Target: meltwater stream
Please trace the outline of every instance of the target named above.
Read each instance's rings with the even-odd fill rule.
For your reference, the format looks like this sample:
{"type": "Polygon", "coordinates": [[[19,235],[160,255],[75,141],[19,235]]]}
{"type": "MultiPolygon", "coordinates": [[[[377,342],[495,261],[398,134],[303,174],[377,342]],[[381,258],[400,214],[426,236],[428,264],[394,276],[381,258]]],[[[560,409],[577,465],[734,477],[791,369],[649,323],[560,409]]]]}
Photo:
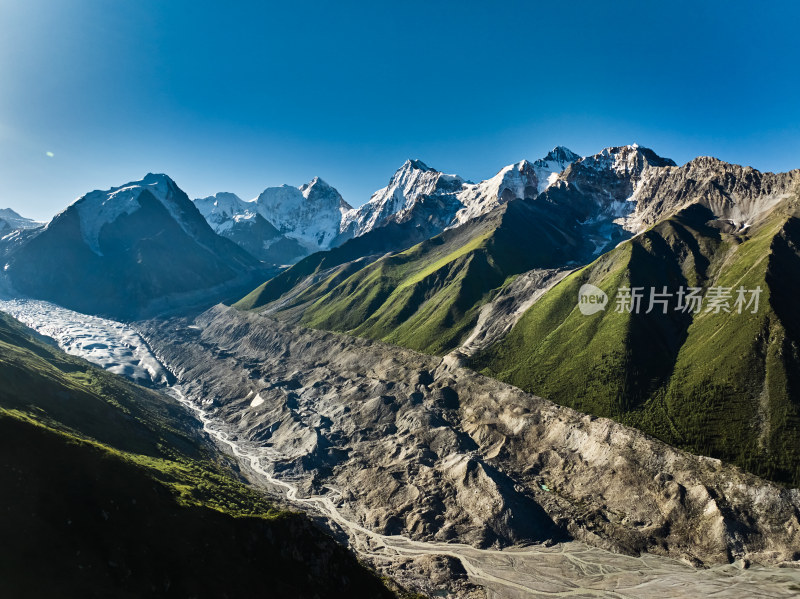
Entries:
{"type": "Polygon", "coordinates": [[[169,385],[168,366],[162,365],[141,336],[131,327],[111,320],[80,314],[43,301],[13,300],[0,302],[0,311],[7,312],[38,332],[52,338],[67,352],[89,360],[112,372],[126,376],[138,382],[161,387],[188,408],[203,424],[204,430],[242,463],[286,495],[287,500],[301,509],[324,515],[348,533],[354,551],[377,562],[399,556],[444,555],[460,560],[471,580],[485,588],[489,598],[556,597],[692,598],[701,596],[718,597],[800,597],[800,570],[792,568],[744,568],[734,564],[699,570],[676,560],[646,554],[639,557],[624,556],[575,542],[499,550],[481,550],[464,544],[415,541],[405,536],[379,534],[344,516],[338,508],[341,498],[335,490],[324,496],[302,497],[293,480],[274,478],[270,467],[272,460],[268,449],[234,437],[223,422],[216,420],[213,414],[200,408],[203,398],[187,398],[180,384],[169,385]]]}

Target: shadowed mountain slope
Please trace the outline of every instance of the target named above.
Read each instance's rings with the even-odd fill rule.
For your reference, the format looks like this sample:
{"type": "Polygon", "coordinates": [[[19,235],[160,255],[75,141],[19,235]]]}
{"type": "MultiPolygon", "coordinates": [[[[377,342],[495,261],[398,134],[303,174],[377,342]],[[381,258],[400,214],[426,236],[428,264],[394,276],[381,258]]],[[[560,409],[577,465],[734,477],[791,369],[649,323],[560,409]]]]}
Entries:
{"type": "Polygon", "coordinates": [[[393,595],[345,550],[301,516],[275,510],[260,495],[237,480],[229,467],[204,440],[186,411],[171,399],[102,371],[47,344],[7,316],[0,314],[0,479],[0,534],[5,541],[0,549],[0,595],[11,597],[286,597],[337,597],[342,596],[389,597],[393,595]]]}
{"type": "Polygon", "coordinates": [[[84,313],[104,314],[131,319],[175,307],[186,306],[212,297],[212,303],[267,276],[268,268],[233,242],[215,234],[183,191],[167,175],[150,175],[139,181],[106,191],[91,191],[55,217],[46,227],[25,231],[12,239],[6,238],[0,245],[6,275],[18,292],[40,299],[45,299],[84,313]]]}
{"type": "Polygon", "coordinates": [[[796,199],[782,201],[743,231],[717,219],[706,206],[696,204],[663,221],[561,281],[532,306],[505,338],[476,357],[473,366],[510,383],[589,413],[616,418],[678,446],[732,462],[760,475],[795,485],[800,484],[800,351],[800,327],[794,304],[800,288],[800,222],[796,199]],[[602,289],[610,299],[605,310],[586,317],[578,308],[579,288],[587,283],[602,289]],[[704,300],[699,309],[677,310],[679,289],[698,288],[704,300]],[[617,303],[619,288],[643,290],[639,314],[617,303]],[[648,314],[650,290],[671,293],[667,307],[655,302],[648,314]],[[715,309],[714,295],[726,294],[715,309]],[[752,291],[761,289],[757,308],[752,291]]]}

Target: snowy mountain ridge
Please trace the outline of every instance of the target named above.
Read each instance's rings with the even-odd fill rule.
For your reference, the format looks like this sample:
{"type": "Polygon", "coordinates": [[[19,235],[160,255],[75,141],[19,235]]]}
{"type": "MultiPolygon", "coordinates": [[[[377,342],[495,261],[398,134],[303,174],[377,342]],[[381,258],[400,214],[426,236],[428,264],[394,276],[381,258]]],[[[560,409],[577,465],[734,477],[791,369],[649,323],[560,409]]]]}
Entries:
{"type": "Polygon", "coordinates": [[[299,187],[285,186],[266,188],[255,201],[244,202],[232,194],[220,194],[195,201],[201,212],[218,233],[226,234],[259,214],[285,237],[299,243],[307,253],[328,249],[391,223],[410,225],[425,235],[431,236],[479,217],[514,199],[534,200],[541,194],[553,188],[564,186],[581,191],[587,218],[620,225],[627,229],[633,226],[630,216],[637,211],[638,199],[637,191],[650,174],[664,167],[676,167],[674,162],[635,144],[608,147],[593,155],[582,157],[563,146],[555,146],[545,157],[532,161],[524,160],[505,166],[492,177],[477,183],[432,168],[420,159],[409,159],[392,175],[386,186],[374,192],[367,203],[352,209],[337,191],[319,178],[299,187]]]}
{"type": "MultiPolygon", "coordinates": [[[[390,219],[399,222],[410,220],[416,205],[425,198],[434,198],[438,200],[440,211],[432,217],[443,224],[442,229],[456,226],[487,213],[499,205],[517,198],[534,198],[554,183],[567,166],[580,159],[579,155],[562,146],[556,146],[545,157],[532,162],[525,160],[504,167],[492,178],[476,183],[469,182],[456,175],[448,175],[431,168],[418,160],[408,160],[395,174],[387,187],[375,192],[369,202],[345,217],[354,237],[380,226],[390,219]]],[[[424,210],[424,218],[430,221],[432,216],[429,210],[424,210]]]]}
{"type": "Polygon", "coordinates": [[[438,195],[454,195],[465,183],[463,179],[456,175],[446,174],[429,167],[422,161],[408,159],[395,173],[387,186],[376,191],[364,205],[347,213],[343,219],[342,232],[357,237],[380,226],[387,219],[393,217],[400,222],[423,196],[438,195]]]}
{"type": "Polygon", "coordinates": [[[253,202],[247,202],[239,198],[236,194],[227,192],[220,192],[211,196],[194,200],[195,205],[214,231],[219,234],[229,230],[237,223],[254,219],[257,212],[256,207],[253,202]]]}
{"type": "Polygon", "coordinates": [[[19,229],[27,229],[36,228],[44,225],[45,224],[22,216],[12,209],[7,208],[5,209],[0,209],[0,232],[5,228],[14,230],[19,229]],[[1,224],[5,222],[5,226],[1,224]]]}
{"type": "MultiPolygon", "coordinates": [[[[178,206],[174,192],[177,186],[167,175],[149,173],[141,180],[108,190],[97,190],[87,193],[72,204],[78,212],[81,232],[84,241],[95,254],[102,256],[99,244],[100,232],[106,225],[115,221],[123,215],[129,215],[140,209],[141,205],[139,200],[142,193],[148,192],[164,206],[172,217],[188,235],[194,237],[191,227],[186,220],[183,210],[178,206]]],[[[58,219],[58,215],[46,226],[48,227],[58,219]]]]}
{"type": "Polygon", "coordinates": [[[200,212],[216,232],[246,244],[251,248],[276,243],[276,239],[244,239],[251,236],[241,226],[253,222],[256,214],[260,215],[286,239],[299,244],[306,254],[328,249],[392,222],[399,223],[414,223],[432,235],[486,213],[502,203],[518,198],[533,198],[553,184],[561,173],[581,156],[562,146],[556,146],[544,158],[531,162],[526,160],[504,167],[493,177],[477,184],[470,182],[455,174],[448,174],[430,167],[419,159],[409,159],[393,174],[386,186],[374,192],[368,201],[358,208],[352,208],[334,188],[318,177],[299,187],[287,185],[266,188],[255,200],[243,201],[233,193],[220,193],[193,201],[200,212]]]}
{"type": "Polygon", "coordinates": [[[302,245],[308,253],[330,248],[340,231],[344,214],[352,209],[335,189],[317,176],[309,182],[298,187],[287,185],[266,188],[255,200],[243,201],[233,193],[221,192],[211,196],[193,200],[199,211],[217,233],[224,234],[236,226],[249,222],[256,223],[256,215],[260,215],[284,237],[302,245]]]}

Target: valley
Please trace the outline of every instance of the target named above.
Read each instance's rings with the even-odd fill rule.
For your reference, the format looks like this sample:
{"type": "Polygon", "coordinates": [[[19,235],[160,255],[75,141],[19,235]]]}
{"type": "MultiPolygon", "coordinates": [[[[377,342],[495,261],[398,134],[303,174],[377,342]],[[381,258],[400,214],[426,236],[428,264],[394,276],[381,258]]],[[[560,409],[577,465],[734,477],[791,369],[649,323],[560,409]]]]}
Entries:
{"type": "MultiPolygon", "coordinates": [[[[266,318],[217,307],[195,320],[177,319],[139,323],[133,329],[43,304],[19,302],[14,309],[43,331],[72,331],[60,338],[65,348],[91,359],[95,343],[112,348],[133,345],[148,364],[155,356],[171,374],[168,391],[189,407],[220,447],[234,455],[250,482],[272,496],[327,522],[328,527],[369,562],[421,592],[468,597],[578,596],[589,597],[692,597],[698,595],[771,597],[792,596],[800,585],[800,570],[757,565],[781,560],[781,533],[770,527],[762,508],[796,510],[797,493],[784,491],[725,466],[678,453],[610,421],[593,420],[450,365],[450,361],[396,349],[389,354],[376,343],[325,333],[291,329],[266,318]],[[614,497],[611,476],[586,486],[612,458],[617,476],[625,474],[626,493],[640,493],[654,502],[648,465],[657,453],[644,453],[651,447],[662,456],[657,467],[667,475],[659,484],[666,492],[671,484],[687,488],[683,507],[677,497],[663,499],[674,510],[672,527],[682,519],[694,527],[724,522],[729,530],[743,509],[770,534],[770,542],[751,529],[748,538],[716,537],[717,546],[666,537],[640,557],[635,534],[621,531],[635,514],[613,514],[628,502],[614,497]],[[512,432],[535,417],[546,422],[551,435],[542,438],[540,450],[512,432]],[[623,457],[639,462],[626,470],[617,457],[598,455],[609,435],[638,449],[623,457]],[[576,495],[569,477],[585,483],[584,503],[603,488],[605,505],[585,505],[581,519],[575,516],[576,495]],[[529,443],[527,460],[540,465],[535,477],[517,468],[512,453],[529,443]],[[493,415],[474,416],[476,410],[487,408],[467,399],[466,388],[484,404],[494,395],[493,415]],[[716,499],[702,498],[696,485],[702,481],[716,499]],[[463,473],[461,479],[447,479],[444,468],[463,473]],[[712,516],[722,506],[721,519],[712,516]]],[[[534,424],[526,437],[542,435],[534,424]]],[[[156,376],[152,383],[163,386],[165,378],[156,376]]]]}

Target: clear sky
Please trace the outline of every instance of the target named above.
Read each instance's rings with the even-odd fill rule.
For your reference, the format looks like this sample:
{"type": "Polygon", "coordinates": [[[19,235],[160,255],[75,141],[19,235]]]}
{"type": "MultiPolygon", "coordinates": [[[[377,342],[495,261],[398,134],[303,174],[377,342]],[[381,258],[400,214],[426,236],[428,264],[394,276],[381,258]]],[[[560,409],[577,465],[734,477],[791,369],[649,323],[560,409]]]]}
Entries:
{"type": "Polygon", "coordinates": [[[523,158],[536,159],[558,144],[589,155],[607,146],[637,142],[681,163],[701,154],[777,172],[800,166],[800,2],[621,1],[519,2],[349,2],[345,1],[221,2],[170,0],[0,0],[0,207],[12,207],[26,216],[46,220],[85,192],[141,178],[148,171],[168,173],[192,198],[228,190],[250,200],[267,186],[304,183],[317,174],[337,188],[352,205],[361,205],[410,156],[436,168],[478,181],[523,158]]]}

